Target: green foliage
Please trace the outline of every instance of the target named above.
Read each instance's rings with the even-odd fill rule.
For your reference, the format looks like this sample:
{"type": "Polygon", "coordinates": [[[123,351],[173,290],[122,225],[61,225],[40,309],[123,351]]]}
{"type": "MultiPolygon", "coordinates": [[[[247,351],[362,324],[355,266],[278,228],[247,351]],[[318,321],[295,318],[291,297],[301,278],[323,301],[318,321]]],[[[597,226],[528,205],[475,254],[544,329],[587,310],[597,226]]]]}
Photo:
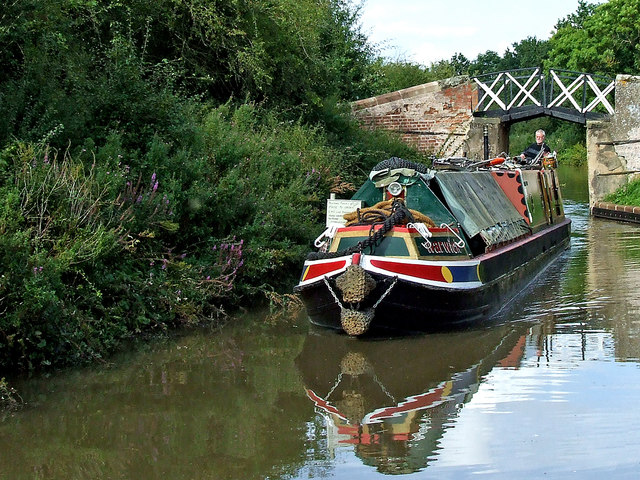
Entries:
{"type": "Polygon", "coordinates": [[[518,42],[514,42],[505,52],[503,56],[494,51],[487,51],[478,55],[473,61],[468,61],[462,54],[457,54],[452,57],[452,64],[457,65],[457,69],[470,75],[478,75],[507,70],[512,70],[542,66],[548,55],[549,47],[549,41],[545,40],[540,40],[535,37],[528,37],[518,42]]]}
{"type": "Polygon", "coordinates": [[[371,48],[357,26],[359,11],[345,0],[294,0],[221,2],[173,0],[123,2],[116,0],[102,2],[55,1],[13,2],[0,18],[0,59],[7,68],[0,73],[0,99],[4,106],[0,126],[0,145],[14,137],[37,142],[58,125],[64,126],[64,133],[50,142],[63,149],[69,140],[76,148],[89,137],[99,146],[115,131],[121,134],[126,145],[141,149],[159,132],[176,132],[188,117],[189,98],[225,102],[231,97],[261,101],[269,105],[296,109],[297,115],[311,109],[329,95],[345,100],[369,94],[371,48]]]}
{"type": "Polygon", "coordinates": [[[224,306],[237,302],[238,298],[252,299],[266,291],[290,291],[304,256],[323,221],[324,202],[331,190],[348,193],[350,183],[381,159],[411,149],[386,133],[364,131],[334,103],[333,117],[326,111],[324,126],[313,127],[247,103],[237,107],[229,104],[192,113],[188,135],[182,138],[154,136],[144,151],[132,150],[123,134],[114,132],[92,152],[81,149],[73,156],[48,146],[16,142],[2,151],[4,183],[0,189],[0,316],[0,362],[7,367],[35,368],[96,360],[111,351],[129,335],[218,318],[224,306]],[[349,141],[352,148],[341,148],[338,138],[349,141]]]}
{"type": "Polygon", "coordinates": [[[379,58],[372,64],[372,68],[376,71],[376,76],[372,85],[372,96],[376,92],[389,92],[411,87],[430,82],[436,79],[434,74],[428,68],[412,62],[399,60],[393,61],[389,61],[379,58]]]}
{"type": "Polygon", "coordinates": [[[640,37],[639,33],[640,21],[640,0],[612,0],[596,5],[581,1],[576,12],[557,23],[557,31],[550,40],[550,49],[548,61],[549,66],[593,73],[612,74],[620,73],[635,74],[640,71],[640,37]]]}
{"type": "Polygon", "coordinates": [[[562,164],[570,165],[575,166],[581,166],[585,164],[587,159],[587,152],[586,147],[584,143],[576,143],[563,150],[560,150],[558,154],[558,162],[562,164]]]}
{"type": "Polygon", "coordinates": [[[604,198],[604,201],[621,205],[640,206],[640,178],[630,182],[604,198]]]}
{"type": "MultiPolygon", "coordinates": [[[[4,367],[35,368],[94,360],[111,351],[127,335],[152,329],[163,329],[172,324],[195,322],[219,313],[220,301],[228,296],[242,262],[242,241],[227,241],[222,251],[199,254],[192,260],[173,252],[170,243],[179,226],[170,207],[170,193],[161,193],[160,180],[154,173],[149,182],[143,182],[126,168],[113,168],[108,164],[87,164],[66,154],[60,156],[49,148],[16,142],[5,150],[2,157],[11,160],[9,179],[0,191],[0,305],[0,363],[4,367]]],[[[205,248],[213,249],[216,241],[212,236],[205,248]]]]}
{"type": "Polygon", "coordinates": [[[512,44],[513,50],[509,49],[504,53],[503,66],[505,70],[528,68],[542,66],[548,55],[549,47],[549,40],[540,40],[535,37],[528,37],[523,40],[512,44]]]}

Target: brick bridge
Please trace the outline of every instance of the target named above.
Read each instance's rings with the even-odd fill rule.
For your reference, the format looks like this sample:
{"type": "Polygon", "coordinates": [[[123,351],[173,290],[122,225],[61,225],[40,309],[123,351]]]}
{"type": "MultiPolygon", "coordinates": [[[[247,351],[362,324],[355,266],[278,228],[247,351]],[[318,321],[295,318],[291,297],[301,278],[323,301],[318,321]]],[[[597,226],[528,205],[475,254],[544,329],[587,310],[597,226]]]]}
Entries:
{"type": "Polygon", "coordinates": [[[619,75],[604,87],[589,75],[576,73],[569,77],[550,71],[550,78],[556,83],[547,83],[537,68],[533,74],[518,75],[522,71],[498,72],[486,78],[455,77],[353,102],[353,112],[369,128],[382,128],[398,132],[405,141],[414,145],[420,150],[440,157],[463,156],[481,159],[484,155],[484,134],[488,134],[489,158],[508,151],[510,125],[539,116],[550,116],[586,125],[590,201],[592,205],[640,173],[640,86],[640,77],[619,75]],[[615,94],[615,100],[608,101],[615,94]]]}

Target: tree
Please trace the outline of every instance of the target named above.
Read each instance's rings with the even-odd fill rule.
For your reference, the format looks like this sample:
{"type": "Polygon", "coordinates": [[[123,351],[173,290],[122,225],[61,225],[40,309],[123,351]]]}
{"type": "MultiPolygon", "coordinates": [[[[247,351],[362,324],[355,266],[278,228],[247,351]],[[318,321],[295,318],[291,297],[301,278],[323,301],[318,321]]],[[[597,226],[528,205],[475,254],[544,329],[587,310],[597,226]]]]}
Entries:
{"type": "MultiPolygon", "coordinates": [[[[520,68],[541,67],[548,54],[549,46],[549,42],[545,40],[539,40],[535,37],[528,37],[523,40],[512,44],[513,50],[513,56],[516,60],[514,68],[520,68]]],[[[510,53],[509,49],[506,53],[510,53]]]]}
{"type": "Polygon", "coordinates": [[[374,64],[377,75],[374,87],[373,95],[385,92],[389,92],[411,87],[429,82],[435,79],[429,69],[419,64],[413,62],[402,60],[388,61],[382,58],[378,58],[374,64]]]}
{"type": "Polygon", "coordinates": [[[489,50],[484,53],[477,56],[475,60],[471,62],[469,70],[470,75],[477,75],[504,70],[503,65],[503,60],[497,52],[489,50]]]}
{"type": "Polygon", "coordinates": [[[451,58],[450,63],[456,75],[463,75],[468,74],[471,63],[462,53],[455,53],[451,58]]]}
{"type": "Polygon", "coordinates": [[[547,65],[580,71],[587,71],[593,73],[610,74],[623,73],[634,74],[640,72],[640,0],[612,0],[599,5],[591,5],[581,0],[577,12],[558,22],[556,34],[550,39],[550,50],[547,65]]]}
{"type": "Polygon", "coordinates": [[[64,128],[59,147],[70,141],[76,146],[89,136],[99,144],[114,130],[131,132],[130,138],[141,148],[154,133],[180,121],[174,111],[175,99],[197,98],[217,105],[231,98],[247,100],[290,111],[297,118],[330,98],[346,101],[372,94],[370,82],[374,52],[358,25],[360,11],[348,0],[135,0],[124,2],[120,0],[23,0],[10,2],[0,16],[0,96],[4,112],[0,120],[0,145],[10,137],[39,140],[61,124],[64,128]]]}

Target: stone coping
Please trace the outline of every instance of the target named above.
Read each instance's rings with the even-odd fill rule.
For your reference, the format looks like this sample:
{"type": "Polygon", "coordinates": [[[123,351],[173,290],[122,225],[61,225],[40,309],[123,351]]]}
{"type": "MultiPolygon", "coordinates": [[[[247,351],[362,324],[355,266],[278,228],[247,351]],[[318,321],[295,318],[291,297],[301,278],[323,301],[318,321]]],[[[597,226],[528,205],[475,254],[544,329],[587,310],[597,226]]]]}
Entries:
{"type": "Polygon", "coordinates": [[[360,110],[377,106],[396,101],[410,99],[419,96],[427,95],[436,92],[443,90],[441,89],[456,87],[469,81],[469,77],[465,76],[460,76],[447,79],[434,81],[427,83],[372,97],[351,102],[353,110],[360,110]]]}
{"type": "Polygon", "coordinates": [[[593,216],[636,223],[640,223],[640,207],[636,206],[621,205],[605,202],[595,202],[591,208],[591,212],[593,216]]]}

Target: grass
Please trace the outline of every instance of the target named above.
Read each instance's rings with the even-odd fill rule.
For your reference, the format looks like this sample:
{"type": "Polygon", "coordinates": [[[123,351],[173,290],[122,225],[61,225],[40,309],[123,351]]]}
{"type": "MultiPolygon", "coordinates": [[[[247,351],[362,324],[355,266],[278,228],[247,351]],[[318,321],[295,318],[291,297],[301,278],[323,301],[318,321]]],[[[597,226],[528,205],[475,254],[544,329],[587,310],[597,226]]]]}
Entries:
{"type": "Polygon", "coordinates": [[[636,179],[612,193],[604,197],[604,201],[614,203],[619,205],[640,206],[640,179],[636,179]]]}

